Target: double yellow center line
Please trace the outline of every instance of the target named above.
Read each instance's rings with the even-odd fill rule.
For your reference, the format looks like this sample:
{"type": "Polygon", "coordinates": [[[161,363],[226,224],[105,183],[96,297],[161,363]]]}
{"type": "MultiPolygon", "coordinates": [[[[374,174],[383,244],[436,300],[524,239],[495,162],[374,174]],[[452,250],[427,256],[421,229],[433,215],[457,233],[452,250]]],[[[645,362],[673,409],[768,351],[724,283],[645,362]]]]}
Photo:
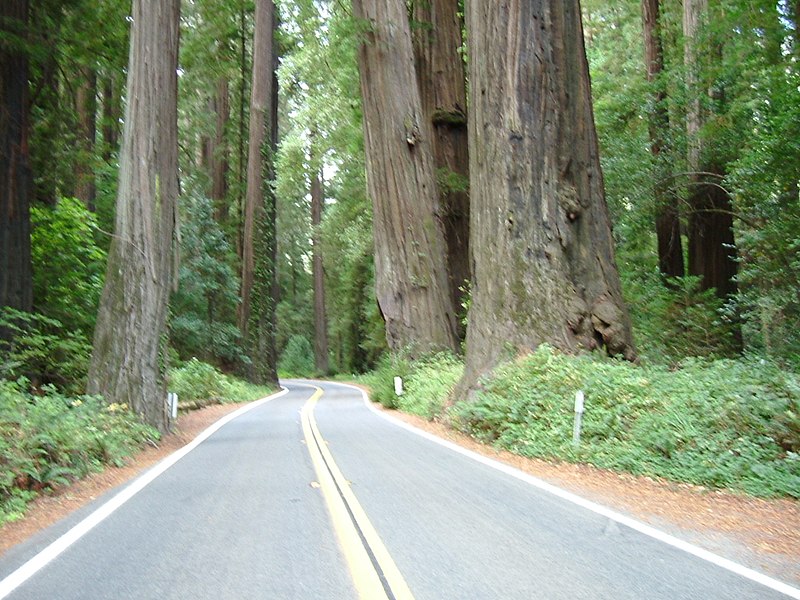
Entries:
{"type": "Polygon", "coordinates": [[[301,410],[301,422],[306,444],[336,533],[360,598],[371,600],[414,600],[412,595],[403,577],[352,491],[349,484],[340,471],[319,431],[314,416],[314,409],[323,391],[315,386],[315,391],[301,410]]]}

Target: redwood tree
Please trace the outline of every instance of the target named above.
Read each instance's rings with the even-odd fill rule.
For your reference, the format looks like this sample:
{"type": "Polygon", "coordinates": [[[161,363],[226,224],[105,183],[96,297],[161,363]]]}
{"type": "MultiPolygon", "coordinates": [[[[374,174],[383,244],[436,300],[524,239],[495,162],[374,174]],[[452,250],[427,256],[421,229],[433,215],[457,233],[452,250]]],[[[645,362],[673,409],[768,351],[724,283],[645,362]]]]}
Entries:
{"type": "Polygon", "coordinates": [[[314,344],[315,368],[320,374],[326,374],[329,369],[327,323],[324,276],[324,268],[320,229],[324,201],[321,177],[315,167],[311,183],[311,212],[313,232],[312,245],[312,271],[313,279],[315,340],[314,344]]]}
{"type": "Polygon", "coordinates": [[[124,403],[143,416],[147,422],[163,431],[169,426],[165,402],[166,328],[168,301],[174,275],[173,254],[178,192],[177,161],[177,77],[180,0],[134,0],[123,137],[120,160],[119,186],[116,204],[115,232],[110,249],[105,284],[97,319],[88,385],[88,392],[102,394],[108,402],[124,403]]]}
{"type": "Polygon", "coordinates": [[[247,378],[256,383],[277,383],[275,339],[275,268],[276,260],[275,225],[275,200],[271,185],[274,180],[273,162],[277,139],[277,81],[275,76],[276,58],[274,39],[275,27],[275,6],[273,0],[257,0],[255,7],[255,22],[247,170],[247,177],[242,244],[242,273],[239,324],[250,362],[246,370],[247,378]]]}
{"type": "MultiPolygon", "coordinates": [[[[717,294],[724,298],[733,296],[737,290],[735,279],[737,271],[737,261],[733,225],[731,197],[721,184],[725,175],[725,167],[712,148],[704,148],[702,132],[708,118],[708,112],[704,108],[703,97],[709,94],[717,95],[717,100],[724,98],[724,90],[720,82],[704,86],[702,65],[709,61],[709,55],[700,52],[703,27],[708,15],[708,0],[683,0],[683,26],[684,30],[686,78],[688,99],[687,118],[688,167],[690,172],[688,230],[688,268],[690,274],[701,277],[701,289],[715,289],[717,294]]],[[[714,48],[707,38],[701,46],[714,48]]]]}
{"type": "Polygon", "coordinates": [[[417,77],[423,114],[432,127],[432,146],[440,196],[440,202],[447,252],[447,266],[456,310],[460,308],[470,275],[469,248],[469,197],[467,189],[469,173],[466,103],[466,81],[465,66],[461,53],[463,24],[459,14],[458,0],[415,0],[412,5],[413,43],[417,77]]]}
{"type": "Polygon", "coordinates": [[[368,191],[373,207],[376,290],[379,305],[385,319],[388,345],[392,350],[407,349],[416,352],[458,348],[456,317],[447,270],[444,229],[441,220],[442,211],[435,176],[431,126],[423,113],[415,72],[410,29],[405,0],[353,0],[354,16],[369,25],[359,49],[359,69],[362,95],[368,191]]]}
{"type": "Polygon", "coordinates": [[[684,260],[681,240],[680,217],[677,198],[672,190],[672,180],[668,160],[663,154],[669,129],[669,117],[666,105],[667,96],[665,84],[662,80],[664,60],[660,18],[660,0],[642,0],[642,15],[646,73],[650,87],[649,127],[650,147],[655,167],[654,172],[653,192],[656,209],[656,230],[660,273],[669,277],[682,277],[684,273],[684,260]]]}
{"type": "Polygon", "coordinates": [[[546,342],[568,352],[598,348],[633,359],[635,355],[628,313],[622,297],[600,167],[578,0],[550,1],[473,0],[467,4],[468,45],[471,59],[469,110],[470,143],[471,245],[474,259],[472,297],[468,321],[466,367],[462,390],[474,384],[479,375],[501,360],[505,352],[529,351],[546,342]]]}
{"type": "MultiPolygon", "coordinates": [[[[27,0],[4,0],[0,6],[0,307],[6,306],[25,311],[32,310],[32,283],[29,209],[32,192],[32,178],[29,163],[28,138],[29,130],[28,55],[22,50],[27,28],[29,7],[27,0]]],[[[0,328],[0,336],[5,335],[0,328]]]]}

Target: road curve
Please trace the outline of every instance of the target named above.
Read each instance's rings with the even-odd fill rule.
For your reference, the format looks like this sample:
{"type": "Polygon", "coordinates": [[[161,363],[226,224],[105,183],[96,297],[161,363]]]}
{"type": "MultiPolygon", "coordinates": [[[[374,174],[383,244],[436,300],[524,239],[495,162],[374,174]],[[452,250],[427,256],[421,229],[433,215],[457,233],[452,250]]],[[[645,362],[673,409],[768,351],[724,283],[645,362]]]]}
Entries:
{"type": "Polygon", "coordinates": [[[0,561],[0,598],[116,599],[223,598],[329,599],[346,598],[446,599],[569,598],[760,599],[800,597],[800,591],[748,571],[725,568],[648,534],[649,529],[532,484],[528,478],[497,468],[403,428],[370,410],[357,389],[334,383],[287,382],[288,393],[253,406],[224,425],[144,485],[135,481],[7,553],[0,561]],[[101,520],[96,515],[127,490],[129,497],[101,520]]]}

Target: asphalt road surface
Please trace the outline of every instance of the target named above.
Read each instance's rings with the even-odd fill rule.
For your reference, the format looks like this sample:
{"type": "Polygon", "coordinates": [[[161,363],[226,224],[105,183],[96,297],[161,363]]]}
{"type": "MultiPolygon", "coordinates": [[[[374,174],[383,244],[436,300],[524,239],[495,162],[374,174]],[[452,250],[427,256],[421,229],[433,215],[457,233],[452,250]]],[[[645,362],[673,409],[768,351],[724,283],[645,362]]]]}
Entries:
{"type": "Polygon", "coordinates": [[[0,599],[339,599],[593,599],[762,599],[800,597],[799,590],[699,550],[624,517],[560,491],[523,474],[459,450],[400,425],[366,406],[360,390],[339,384],[289,382],[284,394],[247,407],[196,444],[9,552],[0,561],[0,599]]]}

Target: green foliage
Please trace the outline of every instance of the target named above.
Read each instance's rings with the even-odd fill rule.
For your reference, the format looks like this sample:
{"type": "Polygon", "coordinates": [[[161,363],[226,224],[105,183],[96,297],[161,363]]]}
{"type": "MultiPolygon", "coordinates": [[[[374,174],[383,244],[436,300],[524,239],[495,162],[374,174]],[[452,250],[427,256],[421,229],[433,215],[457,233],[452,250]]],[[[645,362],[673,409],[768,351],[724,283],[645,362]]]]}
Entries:
{"type": "Polygon", "coordinates": [[[402,354],[385,354],[379,361],[375,370],[359,377],[358,381],[370,389],[370,397],[388,408],[399,409],[431,420],[441,414],[456,384],[463,374],[463,363],[451,354],[443,352],[418,359],[412,362],[402,354]],[[401,377],[403,381],[403,394],[399,397],[395,394],[394,377],[401,377]]]}
{"type": "Polygon", "coordinates": [[[315,371],[315,365],[313,348],[306,337],[299,335],[295,335],[290,338],[278,362],[278,367],[281,377],[304,377],[311,376],[315,371]]]}
{"type": "Polygon", "coordinates": [[[647,272],[636,265],[630,264],[622,272],[623,290],[630,309],[635,338],[640,344],[640,357],[644,360],[656,363],[674,365],[687,356],[706,357],[732,357],[736,352],[734,329],[734,321],[729,315],[728,307],[712,290],[700,291],[698,278],[688,276],[669,285],[665,283],[654,265],[647,272]]]}
{"type": "Polygon", "coordinates": [[[431,420],[440,415],[449,399],[456,385],[463,375],[464,367],[461,360],[448,353],[440,353],[414,362],[412,368],[404,381],[404,394],[397,399],[397,404],[399,409],[431,420]]]}
{"type": "Polygon", "coordinates": [[[84,388],[91,354],[91,346],[82,333],[67,330],[59,321],[38,314],[22,312],[5,307],[0,309],[0,328],[12,333],[9,340],[0,339],[0,379],[16,379],[23,376],[29,378],[36,384],[48,383],[55,384],[67,391],[76,392],[84,388]]]}
{"type": "Polygon", "coordinates": [[[91,338],[103,284],[106,254],[96,243],[97,223],[94,215],[76,198],[63,198],[53,207],[35,205],[31,207],[31,243],[34,297],[37,311],[52,319],[58,320],[66,330],[82,333],[87,340],[91,338]]]}
{"type": "Polygon", "coordinates": [[[211,201],[202,195],[188,193],[183,196],[181,207],[183,216],[180,279],[178,292],[171,298],[171,311],[174,316],[170,322],[171,342],[183,359],[198,356],[204,359],[230,365],[244,361],[240,343],[240,333],[235,321],[238,302],[238,291],[237,276],[232,266],[234,254],[220,227],[212,217],[213,207],[211,201]]]}
{"type": "Polygon", "coordinates": [[[675,371],[657,366],[643,368],[594,355],[568,357],[544,345],[533,354],[499,367],[475,393],[474,401],[455,404],[448,414],[455,424],[476,437],[527,456],[585,462],[601,467],[721,488],[730,488],[764,496],[785,495],[800,499],[800,379],[765,361],[685,359],[675,371]],[[577,390],[587,393],[581,445],[577,448],[572,445],[573,401],[577,390]]]}
{"type": "Polygon", "coordinates": [[[370,388],[370,396],[372,400],[378,402],[387,408],[397,409],[400,403],[394,389],[394,377],[400,377],[405,381],[413,371],[413,364],[404,355],[392,353],[386,353],[379,360],[374,370],[359,377],[358,382],[370,388]]]}
{"type": "Polygon", "coordinates": [[[27,393],[28,382],[22,379],[16,383],[0,379],[0,524],[20,518],[27,502],[39,492],[66,484],[106,465],[122,466],[125,458],[141,446],[158,440],[158,432],[142,423],[126,406],[117,404],[106,405],[100,398],[87,396],[69,397],[60,394],[53,388],[44,388],[40,396],[27,393]]]}
{"type": "Polygon", "coordinates": [[[261,386],[256,386],[230,376],[223,373],[214,367],[195,358],[188,361],[170,370],[168,376],[168,389],[178,395],[179,401],[182,406],[196,407],[212,404],[249,401],[264,397],[275,390],[261,386]]]}

